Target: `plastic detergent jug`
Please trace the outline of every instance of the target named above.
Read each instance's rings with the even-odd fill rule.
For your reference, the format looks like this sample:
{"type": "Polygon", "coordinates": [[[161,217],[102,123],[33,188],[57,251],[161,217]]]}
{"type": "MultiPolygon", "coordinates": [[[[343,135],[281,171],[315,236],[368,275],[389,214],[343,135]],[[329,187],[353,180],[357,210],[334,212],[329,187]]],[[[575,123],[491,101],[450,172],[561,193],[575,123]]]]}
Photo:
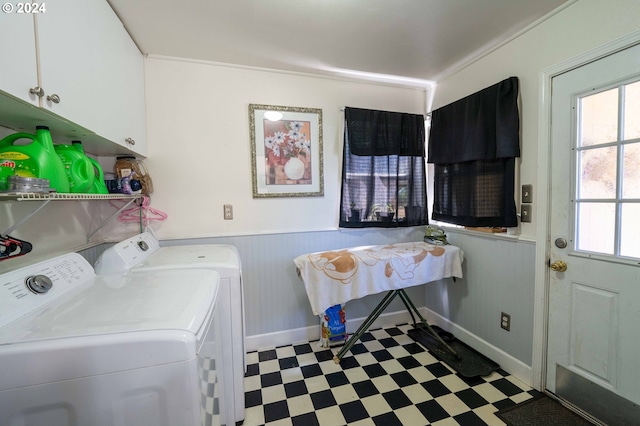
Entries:
{"type": "Polygon", "coordinates": [[[36,126],[36,135],[22,132],[10,135],[0,140],[0,165],[13,169],[15,175],[49,180],[50,188],[62,193],[69,192],[69,183],[63,163],[56,153],[48,126],[36,126]],[[14,144],[20,139],[30,139],[31,143],[24,145],[14,144]]]}
{"type": "Polygon", "coordinates": [[[75,141],[70,145],[55,145],[54,149],[64,165],[66,174],[69,181],[69,192],[74,193],[88,193],[93,185],[95,173],[93,166],[89,159],[85,154],[83,148],[79,142],[75,141]]]}
{"type": "MultiPolygon", "coordinates": [[[[108,190],[105,184],[103,170],[99,163],[91,157],[87,156],[88,161],[91,163],[93,178],[93,183],[87,192],[94,194],[109,194],[108,190]]],[[[85,152],[83,147],[80,141],[72,141],[73,146],[84,154],[85,152]]]]}

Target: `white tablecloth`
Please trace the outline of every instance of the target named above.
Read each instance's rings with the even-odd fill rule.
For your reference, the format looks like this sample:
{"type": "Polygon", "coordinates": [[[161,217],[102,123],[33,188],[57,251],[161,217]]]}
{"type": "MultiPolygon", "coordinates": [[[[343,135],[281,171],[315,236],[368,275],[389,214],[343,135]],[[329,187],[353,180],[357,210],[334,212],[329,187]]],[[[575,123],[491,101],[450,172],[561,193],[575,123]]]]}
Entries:
{"type": "Polygon", "coordinates": [[[390,290],[395,290],[426,283],[449,277],[462,278],[463,253],[461,249],[453,245],[437,246],[421,242],[409,242],[386,245],[365,246],[300,255],[293,260],[304,283],[314,315],[319,315],[333,305],[345,303],[353,299],[390,290]]]}

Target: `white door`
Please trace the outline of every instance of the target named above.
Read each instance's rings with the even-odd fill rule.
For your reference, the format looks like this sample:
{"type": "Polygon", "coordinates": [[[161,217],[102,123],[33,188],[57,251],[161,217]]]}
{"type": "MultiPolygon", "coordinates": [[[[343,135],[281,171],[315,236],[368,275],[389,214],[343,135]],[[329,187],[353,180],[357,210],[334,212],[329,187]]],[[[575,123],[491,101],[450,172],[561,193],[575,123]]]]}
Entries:
{"type": "Polygon", "coordinates": [[[640,424],[640,417],[637,411],[640,404],[640,251],[640,44],[552,78],[552,94],[550,258],[549,297],[548,346],[546,388],[583,410],[610,424],[640,424]]]}

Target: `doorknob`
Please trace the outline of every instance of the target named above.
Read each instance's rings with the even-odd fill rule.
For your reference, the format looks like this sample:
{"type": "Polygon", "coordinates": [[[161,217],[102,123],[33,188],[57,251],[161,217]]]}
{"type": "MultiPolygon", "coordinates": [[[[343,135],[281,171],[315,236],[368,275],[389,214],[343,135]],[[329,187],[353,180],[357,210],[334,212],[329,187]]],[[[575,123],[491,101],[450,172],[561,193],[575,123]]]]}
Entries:
{"type": "Polygon", "coordinates": [[[552,270],[558,272],[564,272],[567,270],[567,266],[566,262],[562,261],[563,260],[559,260],[554,262],[549,265],[552,270]]]}

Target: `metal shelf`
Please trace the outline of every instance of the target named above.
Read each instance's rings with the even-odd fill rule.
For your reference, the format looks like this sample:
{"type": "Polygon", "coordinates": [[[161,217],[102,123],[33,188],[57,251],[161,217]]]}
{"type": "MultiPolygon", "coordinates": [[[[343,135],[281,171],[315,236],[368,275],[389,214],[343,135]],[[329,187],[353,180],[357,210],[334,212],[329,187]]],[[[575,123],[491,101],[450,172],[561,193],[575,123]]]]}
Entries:
{"type": "Polygon", "coordinates": [[[10,193],[4,192],[0,194],[0,201],[45,201],[68,200],[107,200],[130,199],[134,200],[141,197],[140,195],[110,194],[94,194],[72,193],[32,193],[24,192],[10,193]]]}
{"type": "Polygon", "coordinates": [[[21,226],[42,209],[51,201],[71,201],[94,200],[129,200],[126,204],[119,209],[102,223],[99,227],[91,232],[87,237],[87,242],[114,217],[132,204],[133,202],[142,197],[141,195],[109,194],[93,194],[71,193],[6,193],[0,193],[0,201],[42,201],[43,203],[30,213],[14,224],[8,229],[0,234],[0,236],[6,236],[21,226]]]}

